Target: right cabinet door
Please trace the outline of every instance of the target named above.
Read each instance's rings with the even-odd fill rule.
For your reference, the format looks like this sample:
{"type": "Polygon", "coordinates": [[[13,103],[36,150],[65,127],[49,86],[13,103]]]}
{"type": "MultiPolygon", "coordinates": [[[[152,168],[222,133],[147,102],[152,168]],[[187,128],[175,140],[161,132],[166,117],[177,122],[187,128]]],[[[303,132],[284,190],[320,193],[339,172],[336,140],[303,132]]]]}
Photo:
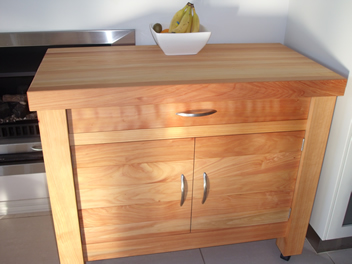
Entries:
{"type": "Polygon", "coordinates": [[[302,142],[305,131],[296,131],[294,132],[268,133],[212,137],[196,138],[195,155],[194,188],[192,214],[192,232],[215,230],[282,222],[287,221],[292,201],[300,159],[302,142]]]}

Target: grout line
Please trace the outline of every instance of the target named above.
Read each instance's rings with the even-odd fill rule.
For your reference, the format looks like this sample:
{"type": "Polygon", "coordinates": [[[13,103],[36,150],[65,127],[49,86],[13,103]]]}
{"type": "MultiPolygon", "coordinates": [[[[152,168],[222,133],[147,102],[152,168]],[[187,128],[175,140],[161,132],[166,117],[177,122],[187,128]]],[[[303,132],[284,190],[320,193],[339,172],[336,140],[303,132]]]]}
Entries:
{"type": "Polygon", "coordinates": [[[202,253],[201,248],[199,248],[200,253],[203,261],[203,264],[206,264],[204,257],[202,253]]]}
{"type": "Polygon", "coordinates": [[[334,264],[336,264],[331,257],[328,252],[326,253],[328,257],[332,262],[334,264]]]}
{"type": "Polygon", "coordinates": [[[16,214],[0,215],[0,220],[11,219],[21,218],[36,217],[47,216],[51,216],[51,211],[41,211],[43,212],[38,212],[26,213],[16,214]]]}

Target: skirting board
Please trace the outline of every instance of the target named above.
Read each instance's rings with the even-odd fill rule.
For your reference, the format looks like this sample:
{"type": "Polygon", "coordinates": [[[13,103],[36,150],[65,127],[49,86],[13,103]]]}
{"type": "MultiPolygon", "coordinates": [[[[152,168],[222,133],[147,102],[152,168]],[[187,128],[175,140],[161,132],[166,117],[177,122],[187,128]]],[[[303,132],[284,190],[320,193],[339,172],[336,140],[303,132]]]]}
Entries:
{"type": "Polygon", "coordinates": [[[320,239],[320,238],[313,228],[309,225],[306,237],[310,243],[317,253],[321,253],[322,252],[338,250],[343,249],[352,248],[352,237],[340,238],[341,239],[324,240],[324,241],[320,239]]]}
{"type": "Polygon", "coordinates": [[[42,198],[38,199],[19,200],[11,201],[1,201],[0,204],[0,215],[20,214],[27,213],[41,212],[45,211],[49,211],[51,210],[50,205],[49,198],[42,198]]]}

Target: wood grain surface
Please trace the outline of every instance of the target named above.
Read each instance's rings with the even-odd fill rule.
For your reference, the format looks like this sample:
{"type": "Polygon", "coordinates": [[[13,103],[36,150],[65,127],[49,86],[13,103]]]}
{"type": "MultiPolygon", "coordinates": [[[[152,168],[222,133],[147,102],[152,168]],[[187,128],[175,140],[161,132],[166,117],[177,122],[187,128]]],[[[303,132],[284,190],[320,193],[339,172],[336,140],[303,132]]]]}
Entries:
{"type": "Polygon", "coordinates": [[[50,195],[50,201],[60,261],[63,264],[84,264],[80,232],[75,194],[75,189],[71,161],[66,115],[65,110],[55,110],[53,111],[42,111],[38,112],[39,123],[42,147],[43,147],[43,152],[47,182],[50,195]]]}
{"type": "Polygon", "coordinates": [[[251,123],[230,124],[218,125],[207,125],[201,126],[179,127],[160,128],[113,131],[98,132],[86,133],[70,134],[70,144],[77,146],[83,145],[102,144],[118,142],[124,142],[143,141],[168,139],[187,138],[202,137],[226,135],[247,134],[278,132],[301,130],[305,130],[307,121],[305,120],[290,120],[286,121],[261,122],[251,123]]]}
{"type": "Polygon", "coordinates": [[[238,243],[283,237],[286,233],[287,222],[279,223],[253,226],[243,227],[213,231],[187,234],[174,235],[171,240],[169,236],[152,237],[141,239],[126,240],[102,243],[90,244],[84,246],[86,260],[91,261],[103,259],[122,257],[157,253],[205,247],[238,243]]]}
{"type": "Polygon", "coordinates": [[[242,135],[235,135],[215,137],[197,138],[196,141],[196,154],[195,159],[220,158],[238,156],[255,155],[272,153],[291,152],[300,152],[305,131],[295,131],[293,132],[271,133],[250,134],[242,135]]]}
{"type": "Polygon", "coordinates": [[[90,145],[80,146],[72,146],[72,152],[73,166],[78,168],[89,167],[95,167],[117,165],[134,164],[138,163],[178,161],[187,160],[193,160],[194,156],[194,138],[188,138],[186,139],[165,140],[151,141],[129,142],[109,144],[90,145]]]}
{"type": "Polygon", "coordinates": [[[104,47],[55,49],[49,49],[38,71],[40,78],[36,78],[32,86],[32,90],[50,90],[59,88],[70,89],[83,88],[95,86],[94,88],[112,87],[153,86],[160,85],[206,83],[243,82],[283,81],[316,80],[343,79],[341,76],[300,54],[280,44],[209,44],[196,56],[165,56],[157,46],[104,47]]]}
{"type": "Polygon", "coordinates": [[[292,206],[292,210],[287,231],[287,236],[277,239],[277,245],[284,256],[296,255],[302,252],[311,212],[313,206],[315,194],[318,183],[322,165],[331,122],[333,115],[336,99],[336,97],[325,97],[321,98],[313,98],[311,103],[306,134],[305,137],[305,143],[299,168],[296,187],[292,206]]]}
{"type": "MultiPolygon", "coordinates": [[[[172,236],[174,235],[190,233],[190,211],[188,211],[186,215],[184,209],[183,212],[178,212],[179,214],[177,218],[167,219],[161,218],[155,221],[150,221],[148,218],[148,214],[146,217],[149,221],[143,220],[145,221],[127,223],[123,224],[109,225],[87,228],[82,229],[83,245],[117,241],[138,239],[145,238],[165,236],[172,236]]],[[[141,211],[140,213],[145,213],[145,211],[141,211]]],[[[170,209],[174,211],[174,207],[170,209]]],[[[287,213],[286,218],[287,220],[287,213]]]]}
{"type": "Polygon", "coordinates": [[[190,164],[189,160],[181,161],[163,162],[135,163],[116,166],[96,167],[92,167],[78,168],[74,169],[74,172],[76,184],[76,189],[82,190],[83,189],[112,188],[122,186],[138,185],[171,182],[175,181],[175,177],[171,175],[179,175],[183,174],[193,176],[193,164],[190,168],[190,164]]]}
{"type": "Polygon", "coordinates": [[[256,134],[201,138],[196,138],[194,185],[192,213],[192,231],[203,231],[207,229],[221,229],[225,226],[230,227],[268,223],[273,223],[288,220],[288,211],[291,206],[301,153],[301,146],[305,131],[292,132],[256,134]],[[204,182],[203,175],[204,171],[207,175],[207,200],[202,204],[204,193],[204,182]],[[276,208],[278,211],[273,212],[276,208]]]}
{"type": "Polygon", "coordinates": [[[28,92],[30,110],[59,109],[72,109],[92,107],[105,107],[110,106],[197,102],[250,99],[287,98],[322,96],[334,96],[343,95],[347,79],[294,51],[280,44],[209,44],[197,56],[165,56],[157,46],[103,47],[55,49],[48,51],[41,64],[28,92]]]}
{"type": "MultiPolygon", "coordinates": [[[[191,203],[193,167],[193,162],[190,162],[184,169],[190,168],[190,173],[185,172],[186,177],[185,188],[185,202],[180,207],[181,195],[181,174],[174,172],[168,177],[173,179],[174,181],[145,184],[143,181],[138,185],[138,178],[134,183],[120,187],[112,187],[88,189],[79,190],[77,194],[79,200],[81,224],[84,243],[88,244],[111,241],[165,235],[169,235],[190,232],[191,210],[191,203]]],[[[139,178],[143,178],[144,174],[139,174],[139,178]]],[[[158,176],[156,172],[153,173],[158,176]]]]}
{"type": "Polygon", "coordinates": [[[297,99],[257,100],[227,101],[172,104],[148,105],[95,108],[76,109],[68,110],[67,113],[70,133],[84,133],[104,131],[112,131],[142,129],[166,127],[178,127],[208,125],[244,123],[262,122],[292,120],[300,120],[307,119],[309,106],[310,102],[310,98],[301,98],[297,99]],[[176,115],[176,113],[201,109],[213,109],[217,111],[214,115],[198,117],[184,117],[176,115]]]}
{"type": "Polygon", "coordinates": [[[203,172],[206,172],[208,176],[209,194],[215,196],[260,192],[293,190],[295,185],[300,159],[300,153],[295,152],[289,153],[272,154],[260,155],[253,155],[241,157],[232,157],[197,160],[195,172],[196,186],[194,193],[194,197],[202,198],[203,194],[203,172]]]}
{"type": "MultiPolygon", "coordinates": [[[[161,203],[161,201],[172,201],[176,200],[180,202],[181,198],[181,186],[180,175],[176,175],[178,181],[166,183],[158,183],[147,185],[140,185],[126,186],[114,188],[96,189],[86,189],[78,191],[78,203],[80,209],[106,207],[120,205],[128,205],[152,203],[161,203]]],[[[188,185],[192,186],[189,178],[188,185]]],[[[190,194],[189,195],[185,198],[189,198],[190,194]]]]}
{"type": "MultiPolygon", "coordinates": [[[[180,194],[178,199],[173,201],[162,201],[154,203],[145,203],[125,205],[109,207],[94,208],[81,210],[79,212],[81,226],[85,228],[101,227],[106,226],[124,225],[142,222],[146,222],[167,221],[185,218],[188,218],[188,225],[189,225],[190,212],[180,206],[180,194]]],[[[188,227],[188,232],[190,228],[188,227]]]]}
{"type": "MultiPolygon", "coordinates": [[[[212,230],[226,229],[236,227],[254,226],[257,225],[278,223],[283,222],[287,222],[289,214],[289,207],[283,208],[277,207],[277,208],[258,210],[248,212],[232,212],[225,215],[224,213],[221,219],[216,215],[212,215],[192,218],[192,234],[195,232],[208,232],[212,230]]],[[[258,196],[254,198],[260,199],[258,196]]]]}
{"type": "Polygon", "coordinates": [[[119,240],[142,238],[146,237],[171,235],[190,232],[192,192],[193,178],[194,139],[181,139],[179,140],[167,140],[143,142],[122,143],[76,147],[73,153],[76,162],[75,175],[77,202],[80,213],[80,219],[84,244],[91,244],[119,240]],[[185,177],[185,185],[184,202],[181,207],[181,174],[185,177]]]}

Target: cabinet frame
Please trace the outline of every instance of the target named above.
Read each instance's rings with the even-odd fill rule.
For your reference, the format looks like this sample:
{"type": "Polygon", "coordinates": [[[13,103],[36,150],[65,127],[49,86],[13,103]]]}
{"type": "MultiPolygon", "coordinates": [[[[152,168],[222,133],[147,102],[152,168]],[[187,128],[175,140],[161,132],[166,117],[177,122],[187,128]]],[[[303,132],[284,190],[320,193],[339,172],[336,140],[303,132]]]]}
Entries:
{"type": "MultiPolygon", "coordinates": [[[[238,228],[236,234],[230,232],[216,231],[198,234],[178,235],[174,242],[163,241],[164,245],[159,252],[199,247],[213,246],[219,244],[210,241],[203,243],[206,236],[224,239],[222,244],[273,238],[277,238],[277,245],[284,256],[300,254],[303,249],[303,245],[319,177],[329,130],[335,103],[336,97],[318,97],[312,98],[305,137],[304,148],[301,159],[290,218],[287,226],[282,223],[256,227],[238,228]],[[181,245],[184,238],[191,242],[187,245],[181,245]],[[236,235],[236,240],[231,236],[236,235]],[[254,229],[257,234],[253,235],[254,229]]],[[[38,111],[42,143],[51,202],[54,224],[61,263],[84,263],[83,250],[81,243],[80,227],[78,222],[77,207],[71,161],[69,137],[65,110],[38,111]],[[52,127],[59,128],[53,133],[52,127]],[[56,160],[62,160],[58,164],[56,160]]],[[[109,257],[116,257],[129,256],[128,251],[105,256],[109,257]]],[[[139,249],[138,254],[151,253],[151,250],[139,249]]],[[[115,246],[118,242],[104,243],[108,248],[115,246]]],[[[95,256],[91,256],[88,260],[94,260],[95,256]]],[[[140,239],[141,244],[146,241],[140,239]]],[[[166,240],[159,237],[160,241],[166,240]]]]}
{"type": "Polygon", "coordinates": [[[339,75],[280,44],[216,44],[206,46],[201,53],[191,58],[193,62],[182,67],[183,72],[192,72],[201,79],[193,80],[189,77],[176,82],[172,75],[164,76],[164,80],[158,81],[156,76],[146,76],[139,70],[148,68],[158,73],[153,67],[166,67],[177,68],[169,58],[160,53],[158,47],[148,46],[100,48],[88,48],[49,50],[46,55],[28,92],[30,109],[38,112],[40,130],[54,224],[59,254],[61,263],[82,264],[87,260],[128,256],[138,254],[146,254],[276,238],[278,247],[284,256],[300,254],[302,251],[331,123],[336,97],[343,95],[347,80],[339,75]],[[89,245],[84,249],[82,245],[75,192],[70,146],[78,144],[96,144],[172,138],[197,137],[289,131],[306,130],[304,147],[299,167],[291,214],[288,222],[215,231],[175,235],[172,239],[165,237],[132,240],[124,247],[118,242],[89,245]],[[270,99],[297,98],[311,98],[308,120],[297,120],[182,127],[169,127],[148,129],[69,134],[67,111],[71,109],[153,104],[270,99]],[[124,63],[131,61],[141,63],[125,68],[117,63],[113,56],[124,57],[124,63]],[[232,59],[241,58],[245,61],[247,71],[244,77],[241,62],[231,64],[227,63],[232,59]],[[122,71],[125,79],[120,80],[118,76],[111,74],[115,68],[122,71]],[[150,60],[151,55],[158,59],[155,65],[150,60]],[[101,65],[111,68],[107,73],[101,65]],[[81,67],[84,62],[84,72],[81,67]],[[92,252],[87,256],[86,251],[92,252]],[[139,73],[137,79],[135,71],[139,73]],[[101,59],[101,53],[105,59],[101,59]],[[109,83],[103,80],[113,81],[109,83]]]}

